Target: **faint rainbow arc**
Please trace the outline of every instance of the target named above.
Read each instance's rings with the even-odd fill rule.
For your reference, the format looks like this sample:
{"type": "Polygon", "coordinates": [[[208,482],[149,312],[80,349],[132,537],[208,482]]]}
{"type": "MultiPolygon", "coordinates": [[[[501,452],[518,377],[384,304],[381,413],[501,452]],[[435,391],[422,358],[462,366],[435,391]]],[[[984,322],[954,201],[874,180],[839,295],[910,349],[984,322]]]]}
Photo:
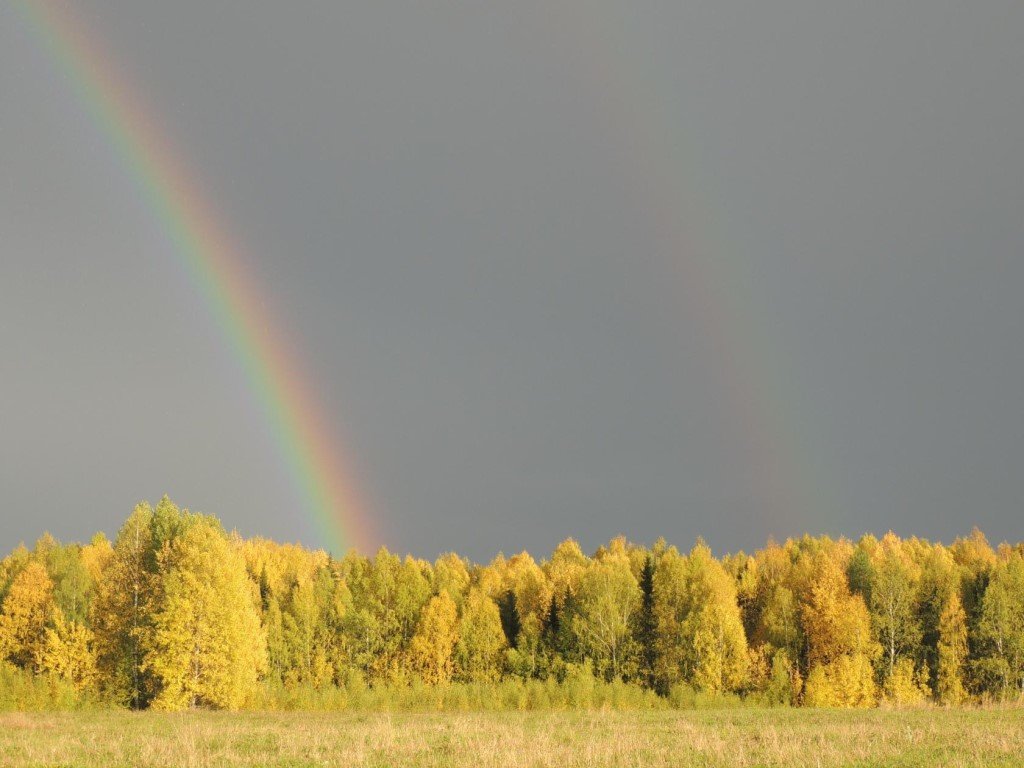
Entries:
{"type": "MultiPolygon", "coordinates": [[[[586,16],[559,16],[556,7],[545,8],[545,17],[533,30],[549,38],[553,48],[599,101],[603,116],[612,123],[625,156],[624,161],[659,239],[668,244],[692,318],[701,324],[701,331],[714,347],[713,361],[719,385],[727,391],[731,422],[739,432],[753,475],[747,481],[762,503],[761,517],[767,517],[773,534],[799,534],[798,524],[811,514],[837,524],[840,518],[823,458],[811,453],[812,440],[794,397],[782,350],[759,321],[756,292],[751,284],[751,270],[729,246],[722,220],[696,175],[692,150],[670,116],[659,113],[671,87],[649,59],[634,6],[599,0],[582,6],[586,16]],[[627,50],[637,52],[635,59],[624,55],[627,50]]],[[[572,4],[560,8],[580,14],[581,6],[572,4]]]]}
{"type": "Polygon", "coordinates": [[[147,204],[169,238],[190,279],[203,298],[245,374],[304,507],[322,542],[338,555],[352,546],[368,548],[376,536],[370,516],[349,469],[351,464],[318,411],[311,387],[266,307],[236,245],[186,169],[187,161],[175,152],[124,76],[69,11],[58,12],[46,0],[15,0],[27,21],[33,27],[60,70],[66,74],[82,103],[143,192],[147,204]]]}

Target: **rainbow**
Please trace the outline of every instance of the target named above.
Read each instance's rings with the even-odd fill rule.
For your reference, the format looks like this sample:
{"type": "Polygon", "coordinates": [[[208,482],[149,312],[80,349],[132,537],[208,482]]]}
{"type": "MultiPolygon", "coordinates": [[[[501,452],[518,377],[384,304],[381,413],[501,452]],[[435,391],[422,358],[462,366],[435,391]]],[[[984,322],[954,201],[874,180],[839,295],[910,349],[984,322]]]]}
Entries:
{"type": "Polygon", "coordinates": [[[368,549],[375,539],[371,517],[350,471],[352,464],[325,425],[329,422],[320,413],[310,384],[277,322],[271,317],[239,244],[229,235],[214,206],[205,199],[187,163],[160,131],[156,117],[141,101],[126,75],[64,5],[38,0],[14,0],[26,20],[36,32],[57,67],[66,75],[76,94],[142,191],[148,206],[170,240],[193,285],[204,298],[215,321],[243,369],[300,499],[323,545],[337,555],[352,547],[368,549]]]}
{"type": "Polygon", "coordinates": [[[645,37],[647,20],[635,4],[596,0],[582,13],[577,5],[547,6],[529,28],[559,58],[601,109],[607,129],[622,155],[617,162],[632,177],[627,179],[647,217],[654,237],[668,254],[688,327],[697,327],[710,346],[707,364],[728,405],[722,417],[743,454],[748,473],[736,482],[759,507],[751,513],[775,535],[796,535],[810,523],[840,525],[843,517],[835,498],[839,496],[823,450],[799,401],[797,373],[779,342],[765,327],[766,308],[760,303],[753,268],[731,243],[725,205],[714,205],[713,186],[699,176],[699,150],[686,126],[665,107],[676,89],[649,52],[656,49],[645,37]]]}

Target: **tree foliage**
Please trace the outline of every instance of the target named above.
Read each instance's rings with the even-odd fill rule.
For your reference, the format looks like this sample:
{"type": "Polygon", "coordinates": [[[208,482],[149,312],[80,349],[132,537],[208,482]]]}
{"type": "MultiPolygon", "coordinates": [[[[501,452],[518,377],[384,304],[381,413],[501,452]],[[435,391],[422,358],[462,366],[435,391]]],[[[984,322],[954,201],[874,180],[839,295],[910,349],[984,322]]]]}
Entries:
{"type": "Polygon", "coordinates": [[[0,656],[20,666],[39,671],[43,669],[48,626],[59,620],[59,609],[54,601],[53,584],[44,565],[37,561],[30,561],[12,581],[3,603],[3,610],[0,614],[0,656]]]}
{"type": "Polygon", "coordinates": [[[585,700],[598,686],[643,686],[678,702],[743,694],[774,705],[861,707],[884,701],[894,707],[1024,698],[1024,546],[992,548],[977,530],[948,546],[888,535],[851,541],[808,536],[717,559],[701,540],[686,555],[660,541],[648,550],[617,537],[588,556],[572,538],[560,543],[545,562],[524,552],[479,566],[450,553],[432,563],[382,549],[370,557],[351,552],[338,560],[319,550],[226,533],[215,518],[180,509],[165,497],[156,506],[136,505],[112,543],[100,534],[84,545],[60,543],[48,535],[0,560],[0,662],[5,670],[50,687],[129,706],[171,709],[322,704],[367,696],[368,687],[465,686],[475,690],[507,680],[550,694],[559,685],[567,703],[585,700]]]}
{"type": "Polygon", "coordinates": [[[958,705],[966,699],[966,692],[963,682],[964,665],[967,655],[967,630],[966,617],[958,593],[954,591],[949,596],[938,621],[937,670],[936,694],[939,701],[947,705],[958,705]]]}
{"type": "Polygon", "coordinates": [[[149,628],[143,639],[142,670],[151,673],[156,685],[153,706],[163,709],[183,709],[202,705],[230,709],[240,708],[254,693],[260,675],[266,671],[266,643],[256,605],[256,589],[247,577],[243,561],[234,543],[228,539],[215,521],[182,517],[184,530],[162,540],[157,557],[157,586],[148,600],[149,628]]]}

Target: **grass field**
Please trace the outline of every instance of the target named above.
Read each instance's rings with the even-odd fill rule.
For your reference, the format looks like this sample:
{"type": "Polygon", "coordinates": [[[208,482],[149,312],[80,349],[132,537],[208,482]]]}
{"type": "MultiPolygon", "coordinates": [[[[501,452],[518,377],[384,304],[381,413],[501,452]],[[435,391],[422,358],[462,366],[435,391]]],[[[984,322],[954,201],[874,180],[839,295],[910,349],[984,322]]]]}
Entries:
{"type": "Polygon", "coordinates": [[[276,766],[292,768],[323,766],[874,766],[1018,766],[1024,764],[1024,710],[991,710],[841,711],[735,709],[714,711],[445,713],[415,714],[214,713],[164,714],[152,713],[0,714],[0,764],[8,768],[27,766],[276,766]]]}

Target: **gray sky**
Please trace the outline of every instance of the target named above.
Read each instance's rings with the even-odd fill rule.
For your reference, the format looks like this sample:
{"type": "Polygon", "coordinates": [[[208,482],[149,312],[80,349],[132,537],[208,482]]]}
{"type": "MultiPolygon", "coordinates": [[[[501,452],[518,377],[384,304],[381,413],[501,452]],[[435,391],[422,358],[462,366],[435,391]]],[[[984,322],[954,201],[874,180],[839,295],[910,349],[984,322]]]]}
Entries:
{"type": "MultiPolygon", "coordinates": [[[[685,547],[702,534],[717,551],[759,547],[770,534],[896,532],[949,540],[978,524],[993,539],[1024,539],[1024,7],[1016,0],[984,2],[577,2],[451,3],[74,0],[75,13],[139,87],[233,233],[317,387],[331,429],[347,446],[388,547],[429,557],[453,549],[476,559],[526,548],[541,556],[569,534],[589,549],[620,532],[641,543],[662,536],[685,547]]],[[[241,371],[135,183],[28,26],[5,2],[0,22],[0,550],[49,530],[61,540],[114,531],[136,501],[168,493],[182,505],[214,514],[243,533],[317,544],[241,371]]]]}

